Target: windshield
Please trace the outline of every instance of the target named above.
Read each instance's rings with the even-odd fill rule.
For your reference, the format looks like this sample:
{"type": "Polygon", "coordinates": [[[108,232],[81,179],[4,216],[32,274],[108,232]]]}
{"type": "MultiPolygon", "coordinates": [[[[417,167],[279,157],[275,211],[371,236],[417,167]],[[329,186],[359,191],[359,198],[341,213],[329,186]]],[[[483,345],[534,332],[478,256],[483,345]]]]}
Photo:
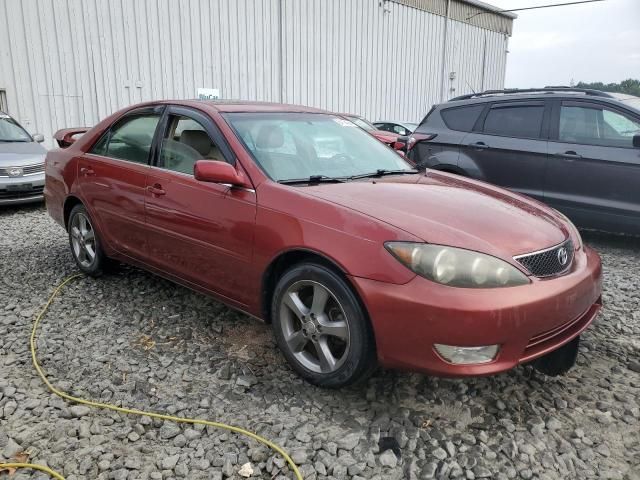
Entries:
{"type": "Polygon", "coordinates": [[[418,126],[418,124],[412,123],[404,123],[403,125],[409,130],[413,131],[412,132],[416,130],[418,126]]]}
{"type": "Polygon", "coordinates": [[[374,173],[378,170],[390,170],[413,171],[412,167],[396,153],[349,121],[331,114],[299,113],[286,113],[227,113],[225,117],[256,161],[272,180],[278,181],[308,178],[318,176],[333,178],[340,177],[344,178],[374,173]]]}
{"type": "Polygon", "coordinates": [[[32,140],[30,136],[20,125],[7,115],[0,113],[0,142],[31,142],[32,140]]]}
{"type": "Polygon", "coordinates": [[[376,130],[376,127],[371,124],[365,120],[359,117],[348,116],[347,118],[354,123],[359,127],[367,131],[371,131],[376,130]]]}
{"type": "Polygon", "coordinates": [[[623,99],[622,102],[635,108],[638,110],[640,110],[640,98],[625,98],[627,99],[623,99]]]}

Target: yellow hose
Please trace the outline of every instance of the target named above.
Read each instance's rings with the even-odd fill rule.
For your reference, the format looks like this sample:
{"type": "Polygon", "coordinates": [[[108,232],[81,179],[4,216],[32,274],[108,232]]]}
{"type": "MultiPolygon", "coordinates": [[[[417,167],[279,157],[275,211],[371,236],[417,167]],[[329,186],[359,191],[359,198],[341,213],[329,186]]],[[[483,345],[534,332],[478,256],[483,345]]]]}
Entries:
{"type": "MultiPolygon", "coordinates": [[[[37,360],[36,345],[37,331],[41,320],[55,298],[66,284],[83,275],[75,274],[65,279],[54,291],[36,318],[34,322],[30,339],[30,346],[33,365],[40,377],[52,393],[68,401],[93,407],[115,411],[123,413],[150,417],[179,423],[204,425],[226,430],[249,437],[267,446],[282,456],[292,469],[297,480],[304,480],[294,461],[282,448],[267,439],[245,429],[223,423],[199,419],[186,418],[151,412],[130,408],[125,408],[105,403],[97,402],[76,397],[60,390],[51,384],[37,360]]],[[[26,463],[0,463],[0,473],[3,469],[16,468],[35,469],[46,473],[57,480],[65,480],[63,476],[45,466],[26,463]]]]}

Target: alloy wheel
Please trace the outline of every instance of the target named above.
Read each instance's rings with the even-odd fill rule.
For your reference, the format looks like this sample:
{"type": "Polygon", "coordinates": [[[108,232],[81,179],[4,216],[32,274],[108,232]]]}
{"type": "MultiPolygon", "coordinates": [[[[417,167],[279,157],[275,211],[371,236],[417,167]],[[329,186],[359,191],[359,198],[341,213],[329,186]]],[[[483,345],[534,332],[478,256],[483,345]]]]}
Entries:
{"type": "Polygon", "coordinates": [[[73,254],[82,267],[88,268],[92,265],[96,257],[96,241],[94,229],[88,217],[83,213],[77,213],[72,219],[70,230],[73,254]]]}
{"type": "Polygon", "coordinates": [[[296,282],[289,287],[282,297],[279,312],[279,317],[286,346],[301,365],[310,370],[317,373],[332,373],[341,367],[348,355],[350,344],[350,336],[346,313],[336,297],[327,287],[317,282],[304,280],[296,282]]]}

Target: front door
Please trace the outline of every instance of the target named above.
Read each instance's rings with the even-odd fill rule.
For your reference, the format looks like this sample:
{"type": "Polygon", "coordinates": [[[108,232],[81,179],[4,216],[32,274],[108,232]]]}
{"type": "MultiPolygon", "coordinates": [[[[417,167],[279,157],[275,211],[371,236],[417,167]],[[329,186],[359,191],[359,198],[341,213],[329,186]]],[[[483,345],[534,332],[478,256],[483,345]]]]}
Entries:
{"type": "Polygon", "coordinates": [[[573,100],[558,102],[554,111],[554,124],[549,145],[550,155],[545,184],[545,198],[548,203],[564,213],[581,227],[640,234],[640,149],[633,147],[633,135],[640,132],[640,119],[625,110],[595,102],[573,100]]]}
{"type": "Polygon", "coordinates": [[[95,216],[105,242],[119,252],[134,258],[143,259],[146,253],[145,200],[146,178],[150,168],[149,163],[155,133],[161,117],[162,107],[136,110],[128,114],[107,131],[95,145],[80,159],[78,175],[80,190],[91,214],[95,216]]]}
{"type": "Polygon", "coordinates": [[[466,171],[476,172],[473,177],[543,200],[544,173],[547,160],[547,146],[546,133],[543,129],[545,114],[545,103],[541,101],[519,101],[517,102],[496,102],[485,112],[479,122],[478,131],[471,132],[462,140],[459,166],[466,171]]]}
{"type": "Polygon", "coordinates": [[[213,121],[202,113],[182,107],[169,107],[163,120],[163,134],[156,166],[152,167],[146,183],[146,215],[150,261],[158,268],[189,282],[245,305],[255,293],[247,292],[243,286],[250,271],[256,210],[256,193],[252,190],[235,188],[225,185],[197,181],[192,174],[196,160],[214,160],[235,163],[235,159],[213,121]]]}

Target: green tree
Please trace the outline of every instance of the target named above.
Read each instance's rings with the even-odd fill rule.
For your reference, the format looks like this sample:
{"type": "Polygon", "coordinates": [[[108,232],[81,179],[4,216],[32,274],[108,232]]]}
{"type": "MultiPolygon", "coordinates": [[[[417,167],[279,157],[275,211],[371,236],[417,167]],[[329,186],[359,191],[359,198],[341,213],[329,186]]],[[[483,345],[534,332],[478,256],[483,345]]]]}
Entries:
{"type": "Polygon", "coordinates": [[[594,82],[590,83],[582,82],[577,83],[576,87],[581,88],[593,89],[610,92],[624,93],[640,97],[640,80],[630,78],[618,83],[611,83],[605,84],[602,82],[594,82]]]}

